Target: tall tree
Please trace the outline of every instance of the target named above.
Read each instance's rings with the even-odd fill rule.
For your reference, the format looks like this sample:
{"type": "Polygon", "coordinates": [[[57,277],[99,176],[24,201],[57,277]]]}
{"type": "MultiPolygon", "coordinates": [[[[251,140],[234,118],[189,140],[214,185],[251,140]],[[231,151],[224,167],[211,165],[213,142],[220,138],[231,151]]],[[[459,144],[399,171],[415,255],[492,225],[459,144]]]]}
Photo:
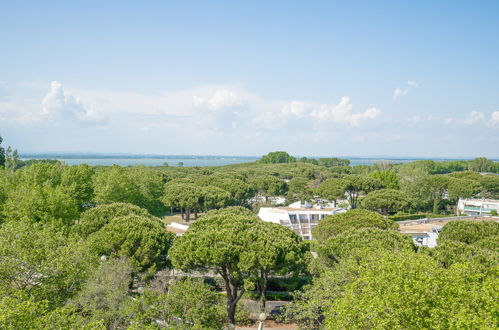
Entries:
{"type": "Polygon", "coordinates": [[[336,200],[345,198],[345,193],[347,182],[339,178],[332,178],[327,180],[320,185],[316,188],[316,192],[322,197],[328,200],[332,201],[336,204],[336,200]]]}
{"type": "Polygon", "coordinates": [[[5,150],[1,145],[3,141],[3,139],[0,135],[0,167],[6,166],[5,165],[5,150]]]}
{"type": "Polygon", "coordinates": [[[296,158],[292,156],[290,156],[287,152],[281,151],[276,151],[274,152],[270,152],[266,155],[261,157],[262,158],[258,161],[261,163],[273,163],[271,164],[280,163],[291,163],[296,162],[296,158]]]}
{"type": "Polygon", "coordinates": [[[211,211],[190,226],[189,230],[182,236],[176,240],[170,252],[170,256],[175,267],[185,271],[195,270],[202,271],[211,270],[219,274],[224,280],[227,299],[227,311],[230,324],[235,324],[235,314],[237,305],[248,285],[257,282],[261,289],[265,290],[266,280],[270,272],[285,272],[290,271],[295,262],[299,262],[297,255],[303,255],[304,249],[296,235],[287,229],[265,224],[248,210],[234,207],[215,211],[211,211]]]}
{"type": "Polygon", "coordinates": [[[377,179],[372,178],[359,175],[348,175],[343,178],[345,185],[345,191],[348,197],[349,202],[352,209],[355,209],[357,206],[357,202],[359,197],[362,193],[366,194],[374,190],[382,188],[382,183],[377,179]]]}
{"type": "Polygon", "coordinates": [[[382,189],[373,191],[367,194],[365,198],[363,198],[361,202],[363,207],[370,210],[379,210],[383,214],[393,213],[394,212],[407,210],[411,206],[411,201],[409,197],[404,193],[398,190],[392,189],[382,189]]]}
{"type": "Polygon", "coordinates": [[[396,172],[392,170],[376,170],[369,174],[369,177],[376,179],[378,179],[382,183],[385,188],[392,189],[398,189],[400,188],[399,184],[399,180],[398,176],[396,172]]]}

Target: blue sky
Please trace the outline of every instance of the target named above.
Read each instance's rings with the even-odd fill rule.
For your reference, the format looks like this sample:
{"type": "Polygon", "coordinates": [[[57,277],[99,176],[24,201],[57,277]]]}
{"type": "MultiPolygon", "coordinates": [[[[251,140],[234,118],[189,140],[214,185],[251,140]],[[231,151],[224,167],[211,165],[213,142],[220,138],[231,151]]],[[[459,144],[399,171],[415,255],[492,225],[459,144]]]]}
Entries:
{"type": "Polygon", "coordinates": [[[257,155],[276,150],[286,150],[294,155],[356,156],[472,157],[479,156],[499,158],[499,1],[129,1],[2,1],[0,7],[0,133],[8,144],[25,152],[45,152],[50,151],[191,154],[257,155]]]}

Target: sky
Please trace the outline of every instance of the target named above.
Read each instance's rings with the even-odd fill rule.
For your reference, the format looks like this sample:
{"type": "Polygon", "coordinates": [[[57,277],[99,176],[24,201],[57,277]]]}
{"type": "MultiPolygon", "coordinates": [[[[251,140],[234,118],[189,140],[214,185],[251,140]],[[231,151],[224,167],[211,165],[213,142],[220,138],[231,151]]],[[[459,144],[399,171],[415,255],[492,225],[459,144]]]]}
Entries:
{"type": "Polygon", "coordinates": [[[138,154],[260,155],[278,149],[300,156],[357,156],[499,158],[499,1],[276,1],[49,1],[0,1],[0,133],[5,143],[24,153],[53,152],[133,153],[138,154]]]}

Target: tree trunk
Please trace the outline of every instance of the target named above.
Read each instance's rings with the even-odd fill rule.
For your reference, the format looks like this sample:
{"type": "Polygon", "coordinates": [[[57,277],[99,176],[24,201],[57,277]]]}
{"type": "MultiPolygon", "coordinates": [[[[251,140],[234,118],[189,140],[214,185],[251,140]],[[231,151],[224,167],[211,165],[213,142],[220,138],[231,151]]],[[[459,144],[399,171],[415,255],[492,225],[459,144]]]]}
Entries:
{"type": "Polygon", "coordinates": [[[237,304],[245,290],[243,286],[240,291],[238,295],[238,286],[231,282],[229,272],[226,267],[220,271],[220,274],[224,280],[225,284],[227,300],[226,307],[227,305],[227,310],[229,325],[229,329],[234,329],[236,324],[235,323],[235,316],[237,304]]]}
{"type": "Polygon", "coordinates": [[[190,220],[190,216],[191,210],[189,207],[187,210],[186,208],[186,221],[189,221],[190,220]]]}
{"type": "Polygon", "coordinates": [[[258,282],[257,283],[257,287],[260,297],[260,311],[261,313],[265,313],[266,303],[266,299],[265,294],[267,286],[267,279],[266,274],[262,273],[258,282]]]}
{"type": "Polygon", "coordinates": [[[195,212],[194,219],[197,219],[198,217],[198,209],[197,208],[193,211],[195,212]]]}

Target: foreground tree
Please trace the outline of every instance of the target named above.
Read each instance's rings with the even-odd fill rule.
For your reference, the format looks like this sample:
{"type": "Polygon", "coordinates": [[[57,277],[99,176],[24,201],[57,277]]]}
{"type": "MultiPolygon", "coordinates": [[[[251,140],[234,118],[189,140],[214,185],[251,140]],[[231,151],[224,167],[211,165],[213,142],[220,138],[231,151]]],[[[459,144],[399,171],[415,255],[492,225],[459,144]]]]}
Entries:
{"type": "Polygon", "coordinates": [[[70,238],[56,227],[47,224],[33,223],[22,221],[4,223],[0,228],[0,292],[12,294],[17,293],[24,293],[36,301],[45,301],[49,306],[54,307],[63,303],[78,291],[84,279],[94,266],[97,259],[87,252],[80,240],[70,238]]]}
{"type": "Polygon", "coordinates": [[[211,270],[217,272],[224,280],[227,299],[227,312],[230,325],[235,323],[235,315],[237,304],[248,287],[257,281],[264,290],[269,272],[289,271],[292,267],[293,260],[298,261],[294,256],[300,254],[303,250],[293,233],[282,232],[276,227],[271,226],[270,231],[263,229],[264,223],[249,211],[238,207],[233,207],[216,211],[210,211],[198,221],[192,224],[187,232],[177,240],[170,251],[170,255],[174,267],[186,271],[196,270],[201,271],[211,270]],[[271,237],[273,232],[277,237],[271,237]]]}
{"type": "Polygon", "coordinates": [[[490,237],[497,238],[499,235],[499,223],[492,221],[481,221],[477,222],[465,221],[451,221],[442,228],[442,231],[439,237],[439,243],[449,240],[469,244],[475,244],[480,241],[490,237]]]}
{"type": "Polygon", "coordinates": [[[270,275],[280,275],[297,274],[305,270],[309,260],[308,247],[297,234],[287,228],[277,224],[265,222],[261,222],[256,225],[251,227],[247,234],[248,238],[252,243],[247,247],[254,253],[245,255],[245,266],[249,271],[253,270],[252,280],[255,284],[260,298],[260,306],[261,312],[265,312],[266,302],[266,293],[268,281],[270,275]]]}
{"type": "Polygon", "coordinates": [[[85,315],[86,322],[100,322],[110,329],[116,329],[126,325],[126,316],[125,311],[128,304],[131,299],[129,295],[129,287],[132,281],[133,266],[128,262],[127,258],[119,258],[105,261],[88,277],[78,295],[73,299],[73,303],[80,309],[82,314],[85,315]]]}
{"type": "Polygon", "coordinates": [[[163,225],[159,219],[137,215],[129,215],[127,216],[114,218],[100,229],[89,236],[87,240],[87,244],[90,250],[97,256],[105,255],[112,257],[128,257],[136,272],[144,272],[148,275],[152,275],[168,265],[168,251],[173,241],[173,234],[165,230],[163,225]]]}

